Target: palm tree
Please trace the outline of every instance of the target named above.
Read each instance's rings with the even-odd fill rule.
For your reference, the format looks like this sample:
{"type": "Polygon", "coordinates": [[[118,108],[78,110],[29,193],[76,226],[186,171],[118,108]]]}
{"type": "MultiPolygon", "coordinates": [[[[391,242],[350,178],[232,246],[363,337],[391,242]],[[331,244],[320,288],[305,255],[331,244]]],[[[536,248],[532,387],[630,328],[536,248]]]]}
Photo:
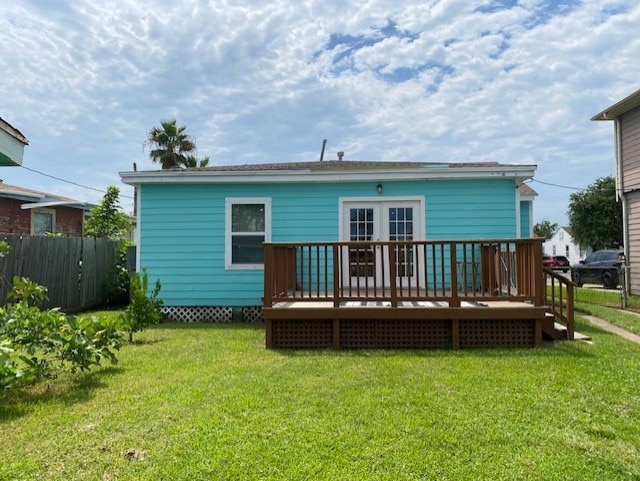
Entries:
{"type": "Polygon", "coordinates": [[[199,160],[195,155],[188,155],[185,160],[184,166],[188,168],[200,168],[207,167],[210,161],[210,157],[207,156],[199,160]]]}
{"type": "Polygon", "coordinates": [[[177,121],[175,120],[161,121],[161,127],[156,127],[152,128],[148,135],[147,141],[153,148],[150,153],[151,160],[160,164],[162,169],[167,169],[177,167],[186,166],[187,160],[186,156],[195,150],[196,146],[189,135],[185,133],[186,126],[177,126],[177,121]]]}

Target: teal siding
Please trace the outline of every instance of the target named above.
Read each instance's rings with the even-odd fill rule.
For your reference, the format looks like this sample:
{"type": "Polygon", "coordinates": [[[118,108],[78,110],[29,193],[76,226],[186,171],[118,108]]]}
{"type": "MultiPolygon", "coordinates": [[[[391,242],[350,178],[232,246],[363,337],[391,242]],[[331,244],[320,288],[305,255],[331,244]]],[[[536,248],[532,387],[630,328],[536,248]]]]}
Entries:
{"type": "Polygon", "coordinates": [[[532,235],[530,231],[530,201],[520,201],[520,237],[524,238],[528,238],[532,235]]]}
{"type": "Polygon", "coordinates": [[[377,196],[375,183],[251,184],[146,184],[141,186],[140,237],[140,265],[146,268],[151,282],[158,278],[162,283],[161,297],[167,306],[194,306],[211,305],[230,306],[261,305],[263,270],[225,270],[225,197],[270,197],[272,201],[272,241],[338,241],[339,197],[372,197],[423,196],[425,200],[425,227],[427,239],[513,238],[516,234],[516,202],[514,181],[510,179],[487,179],[483,180],[444,180],[384,182],[384,195],[377,196]]]}

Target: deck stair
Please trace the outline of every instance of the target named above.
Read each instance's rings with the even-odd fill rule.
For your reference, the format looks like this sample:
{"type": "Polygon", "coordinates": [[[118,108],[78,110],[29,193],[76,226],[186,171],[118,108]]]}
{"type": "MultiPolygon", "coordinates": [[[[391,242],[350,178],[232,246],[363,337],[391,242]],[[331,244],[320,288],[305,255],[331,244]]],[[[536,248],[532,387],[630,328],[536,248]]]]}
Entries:
{"type": "Polygon", "coordinates": [[[554,314],[550,312],[546,313],[546,314],[542,324],[542,328],[543,336],[546,340],[567,340],[567,327],[557,322],[554,314]]]}

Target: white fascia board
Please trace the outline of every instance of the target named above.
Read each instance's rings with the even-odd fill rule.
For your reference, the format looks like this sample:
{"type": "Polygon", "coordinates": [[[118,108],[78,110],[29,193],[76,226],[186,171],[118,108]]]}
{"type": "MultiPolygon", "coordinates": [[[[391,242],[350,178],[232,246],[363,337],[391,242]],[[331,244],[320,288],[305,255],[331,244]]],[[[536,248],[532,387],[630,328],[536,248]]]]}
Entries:
{"type": "Polygon", "coordinates": [[[28,209],[43,208],[59,206],[66,206],[74,208],[78,208],[84,210],[90,210],[97,205],[83,202],[57,201],[51,201],[49,202],[43,202],[24,204],[21,205],[21,209],[26,210],[28,209]]]}
{"type": "Polygon", "coordinates": [[[535,165],[512,165],[500,167],[476,167],[392,169],[376,169],[353,171],[343,171],[323,172],[307,170],[239,171],[171,171],[123,172],[119,173],[123,182],[130,185],[172,183],[271,183],[294,182],[298,183],[309,182],[354,182],[404,180],[472,179],[493,178],[512,178],[522,181],[533,177],[536,169],[535,165]]]}
{"type": "Polygon", "coordinates": [[[43,199],[47,196],[41,194],[29,193],[29,192],[6,190],[0,190],[0,197],[12,198],[19,200],[36,200],[43,199]]]}

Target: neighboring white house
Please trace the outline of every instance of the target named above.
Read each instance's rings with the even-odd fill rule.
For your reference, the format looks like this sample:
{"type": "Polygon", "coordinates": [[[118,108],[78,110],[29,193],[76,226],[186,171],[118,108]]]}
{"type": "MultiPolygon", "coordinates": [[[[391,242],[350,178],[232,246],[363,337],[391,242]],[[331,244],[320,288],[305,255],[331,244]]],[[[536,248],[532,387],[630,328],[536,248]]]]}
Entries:
{"type": "Polygon", "coordinates": [[[28,141],[20,131],[1,118],[0,119],[0,166],[17,166],[22,165],[24,151],[24,147],[28,145],[28,141]]]}
{"type": "Polygon", "coordinates": [[[572,239],[570,227],[559,227],[550,238],[546,240],[543,245],[543,250],[544,254],[553,255],[562,255],[568,258],[571,265],[576,264],[590,253],[590,249],[586,250],[581,250],[579,245],[575,244],[572,239]]]}

